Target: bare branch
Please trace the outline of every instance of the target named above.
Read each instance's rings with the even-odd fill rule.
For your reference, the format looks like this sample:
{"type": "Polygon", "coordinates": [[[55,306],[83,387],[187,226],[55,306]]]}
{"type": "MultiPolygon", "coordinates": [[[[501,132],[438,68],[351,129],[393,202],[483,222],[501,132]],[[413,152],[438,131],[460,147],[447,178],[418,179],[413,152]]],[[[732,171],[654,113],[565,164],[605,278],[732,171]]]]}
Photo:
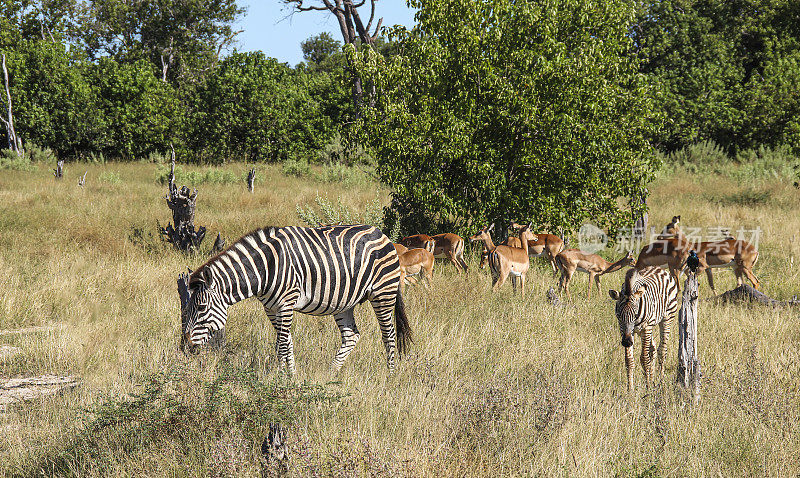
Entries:
{"type": "Polygon", "coordinates": [[[370,17],[366,27],[366,31],[369,32],[370,29],[374,18],[375,10],[375,6],[376,0],[371,0],[371,8],[370,17]]]}
{"type": "Polygon", "coordinates": [[[380,31],[383,19],[382,16],[379,20],[374,32],[374,33],[371,37],[373,42],[378,38],[380,31]]]}

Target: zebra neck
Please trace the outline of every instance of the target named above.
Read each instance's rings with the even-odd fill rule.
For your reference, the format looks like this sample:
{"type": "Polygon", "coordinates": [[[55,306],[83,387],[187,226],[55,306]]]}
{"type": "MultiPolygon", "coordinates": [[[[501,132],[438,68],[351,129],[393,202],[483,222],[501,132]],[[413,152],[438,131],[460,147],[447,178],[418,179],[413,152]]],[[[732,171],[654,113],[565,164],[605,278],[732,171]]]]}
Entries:
{"type": "Polygon", "coordinates": [[[215,280],[215,287],[222,297],[228,306],[259,294],[254,283],[253,285],[251,279],[255,272],[247,260],[241,260],[224,253],[219,256],[218,260],[208,265],[211,270],[215,280]]]}

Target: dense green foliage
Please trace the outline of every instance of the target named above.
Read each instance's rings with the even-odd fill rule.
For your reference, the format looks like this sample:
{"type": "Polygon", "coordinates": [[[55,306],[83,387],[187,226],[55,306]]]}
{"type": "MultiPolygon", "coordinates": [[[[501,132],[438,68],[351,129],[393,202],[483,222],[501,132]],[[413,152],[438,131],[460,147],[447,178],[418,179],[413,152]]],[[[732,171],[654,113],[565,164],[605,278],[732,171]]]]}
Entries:
{"type": "Polygon", "coordinates": [[[235,37],[232,25],[244,11],[232,0],[139,0],[127,3],[117,0],[26,2],[0,0],[0,53],[7,57],[17,132],[24,142],[51,148],[61,157],[86,158],[99,153],[111,158],[134,159],[169,150],[172,143],[182,160],[216,162],[238,159],[271,161],[318,152],[335,137],[337,126],[349,114],[348,92],[337,42],[321,45],[310,63],[292,68],[260,53],[222,53],[235,37]]]}
{"type": "Polygon", "coordinates": [[[662,106],[669,122],[655,138],[664,148],[671,150],[694,142],[711,139],[730,151],[764,145],[774,146],[786,144],[800,151],[800,97],[797,93],[800,82],[800,7],[797,2],[786,0],[661,0],[643,3],[632,31],[636,46],[636,53],[642,60],[642,69],[657,92],[657,103],[662,106]]]}
{"type": "Polygon", "coordinates": [[[654,170],[654,157],[647,142],[655,117],[643,79],[631,54],[628,33],[633,10],[628,2],[610,2],[602,5],[578,0],[520,3],[507,0],[440,1],[420,0],[411,3],[419,9],[417,27],[412,31],[394,29],[400,54],[385,60],[373,53],[355,54],[364,75],[379,84],[380,103],[364,114],[364,138],[375,150],[381,178],[395,189],[393,206],[407,232],[447,229],[468,232],[493,221],[533,221],[537,226],[571,229],[588,219],[614,230],[632,218],[627,199],[639,196],[654,170]]]}

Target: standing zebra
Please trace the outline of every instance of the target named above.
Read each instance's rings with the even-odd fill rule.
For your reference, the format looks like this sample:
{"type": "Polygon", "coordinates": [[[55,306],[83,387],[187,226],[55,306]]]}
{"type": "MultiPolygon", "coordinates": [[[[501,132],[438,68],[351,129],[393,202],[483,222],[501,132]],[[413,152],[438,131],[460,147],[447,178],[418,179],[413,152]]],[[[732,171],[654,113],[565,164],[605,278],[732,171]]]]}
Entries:
{"type": "Polygon", "coordinates": [[[377,317],[387,354],[389,373],[394,371],[396,349],[403,353],[411,336],[399,285],[400,272],[398,257],[392,242],[378,229],[364,225],[337,225],[313,228],[291,227],[258,229],[246,235],[192,273],[189,282],[190,298],[187,308],[186,340],[193,345],[201,345],[208,341],[211,332],[225,327],[228,306],[254,296],[261,302],[276,332],[276,349],[280,366],[286,365],[292,375],[295,371],[291,325],[294,310],[313,315],[333,315],[341,334],[342,343],[331,365],[337,372],[360,338],[354,318],[354,307],[369,299],[377,317]],[[395,324],[391,319],[393,308],[395,312],[395,324]]]}
{"type": "Polygon", "coordinates": [[[609,295],[617,301],[615,310],[622,337],[622,344],[625,349],[625,360],[629,391],[633,390],[633,334],[638,333],[642,340],[641,362],[647,387],[655,371],[653,359],[654,347],[652,337],[653,328],[658,324],[660,328],[660,342],[658,352],[658,361],[659,371],[663,376],[663,364],[665,359],[667,343],[670,333],[670,327],[677,310],[678,285],[676,279],[667,271],[658,267],[647,267],[640,270],[632,269],[627,272],[621,291],[609,290],[609,295]]]}

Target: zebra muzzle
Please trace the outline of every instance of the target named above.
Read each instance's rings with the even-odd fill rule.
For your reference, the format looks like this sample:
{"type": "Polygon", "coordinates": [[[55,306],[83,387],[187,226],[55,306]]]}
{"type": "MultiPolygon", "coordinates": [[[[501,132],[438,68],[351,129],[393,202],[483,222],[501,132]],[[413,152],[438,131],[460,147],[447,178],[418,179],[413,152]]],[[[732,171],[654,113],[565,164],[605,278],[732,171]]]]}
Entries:
{"type": "Polygon", "coordinates": [[[633,343],[632,336],[629,334],[625,334],[622,339],[622,346],[627,347],[629,347],[633,345],[633,343]]]}

